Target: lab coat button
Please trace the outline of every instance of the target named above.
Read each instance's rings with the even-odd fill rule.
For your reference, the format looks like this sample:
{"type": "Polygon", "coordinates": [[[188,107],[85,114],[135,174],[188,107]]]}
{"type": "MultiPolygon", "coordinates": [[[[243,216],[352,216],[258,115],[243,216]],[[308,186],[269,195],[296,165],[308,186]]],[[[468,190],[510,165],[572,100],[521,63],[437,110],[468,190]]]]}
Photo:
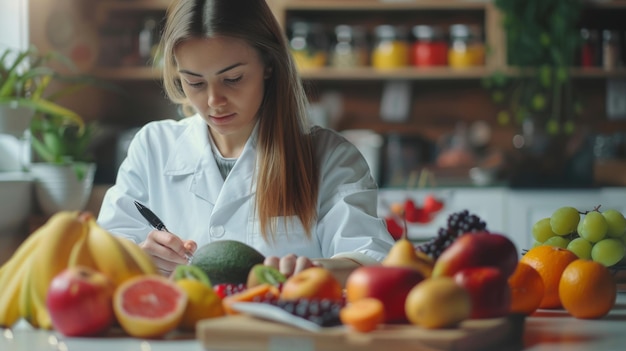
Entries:
{"type": "Polygon", "coordinates": [[[210,228],[210,233],[212,237],[222,237],[225,233],[224,227],[222,226],[214,226],[210,228]]]}

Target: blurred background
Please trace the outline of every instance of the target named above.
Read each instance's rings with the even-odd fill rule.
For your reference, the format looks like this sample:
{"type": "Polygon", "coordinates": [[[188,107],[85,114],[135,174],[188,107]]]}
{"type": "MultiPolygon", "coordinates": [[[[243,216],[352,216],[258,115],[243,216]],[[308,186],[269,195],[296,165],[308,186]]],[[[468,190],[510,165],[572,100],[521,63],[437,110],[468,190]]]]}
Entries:
{"type": "MultiPolygon", "coordinates": [[[[382,190],[381,216],[392,202],[404,200],[407,189],[446,189],[439,197],[456,203],[447,210],[469,206],[492,221],[497,230],[513,224],[502,204],[512,198],[510,190],[565,189],[578,201],[589,196],[574,190],[626,186],[626,21],[626,1],[514,0],[267,0],[284,30],[310,99],[310,122],[340,131],[361,150],[382,190]],[[452,199],[451,190],[471,192],[463,201],[452,199]]],[[[151,120],[184,118],[183,110],[164,98],[155,50],[169,0],[0,0],[0,44],[4,47],[26,48],[34,44],[41,52],[58,51],[72,60],[80,72],[116,86],[116,90],[87,86],[58,100],[97,128],[88,146],[96,166],[93,190],[87,208],[97,213],[103,193],[113,182],[128,145],[136,130],[151,120]]],[[[605,191],[601,197],[624,206],[623,201],[605,191]]],[[[526,204],[522,212],[537,205],[525,197],[514,204],[526,204]]],[[[513,193],[538,200],[538,192],[513,193]]],[[[428,228],[425,235],[433,235],[439,222],[428,228]]]]}
{"type": "MultiPolygon", "coordinates": [[[[626,1],[584,1],[572,30],[551,33],[552,27],[525,27],[528,32],[535,31],[535,42],[526,43],[539,49],[555,47],[559,36],[576,35],[571,57],[566,57],[569,95],[563,102],[542,91],[531,92],[528,99],[509,103],[509,92],[522,89],[513,86],[521,76],[518,64],[536,70],[559,69],[548,59],[540,58],[525,62],[506,42],[514,40],[506,28],[507,8],[496,1],[398,1],[354,0],[332,1],[298,0],[268,0],[287,35],[310,97],[312,122],[346,133],[366,156],[381,187],[411,187],[417,173],[427,167],[440,185],[505,184],[513,186],[585,186],[626,183],[624,178],[605,168],[625,170],[626,144],[626,111],[625,26],[626,1]],[[537,158],[566,159],[560,167],[567,171],[551,170],[536,178],[528,168],[541,169],[543,161],[537,158]],[[563,104],[563,114],[542,119],[556,104],[563,104]],[[569,145],[562,152],[554,144],[569,145]]],[[[164,98],[154,53],[168,0],[36,0],[27,4],[27,40],[42,50],[58,50],[72,59],[82,71],[120,85],[121,93],[88,88],[66,98],[64,102],[89,121],[98,121],[100,132],[92,144],[97,165],[96,184],[111,184],[135,129],[152,120],[181,117],[181,111],[164,98]]],[[[559,16],[559,7],[571,1],[508,1],[541,7],[553,6],[553,14],[539,8],[531,10],[541,16],[559,16]]],[[[564,12],[562,17],[534,18],[535,23],[570,20],[564,12]]]]}

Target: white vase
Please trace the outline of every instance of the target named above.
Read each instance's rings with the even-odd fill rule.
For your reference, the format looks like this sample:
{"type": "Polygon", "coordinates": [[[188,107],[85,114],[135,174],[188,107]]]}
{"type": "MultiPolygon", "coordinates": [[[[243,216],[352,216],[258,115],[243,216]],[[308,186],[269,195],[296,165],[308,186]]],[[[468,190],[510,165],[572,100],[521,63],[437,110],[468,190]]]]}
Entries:
{"type": "Polygon", "coordinates": [[[80,211],[84,210],[92,190],[96,167],[95,163],[86,164],[86,167],[83,179],[78,179],[75,169],[75,165],[61,165],[46,163],[32,163],[29,167],[35,181],[35,192],[38,204],[44,215],[49,216],[60,211],[80,211]]]}
{"type": "Polygon", "coordinates": [[[30,140],[29,126],[34,114],[33,110],[29,108],[14,106],[11,104],[0,104],[0,172],[21,172],[26,168],[31,161],[30,140]]]}
{"type": "Polygon", "coordinates": [[[33,198],[33,182],[32,175],[27,172],[0,172],[0,237],[13,236],[21,237],[28,233],[27,225],[28,219],[32,212],[33,198]]]}
{"type": "Polygon", "coordinates": [[[34,115],[34,110],[27,107],[17,106],[17,104],[0,104],[0,134],[9,134],[19,138],[23,136],[26,130],[28,130],[32,119],[34,115]]]}

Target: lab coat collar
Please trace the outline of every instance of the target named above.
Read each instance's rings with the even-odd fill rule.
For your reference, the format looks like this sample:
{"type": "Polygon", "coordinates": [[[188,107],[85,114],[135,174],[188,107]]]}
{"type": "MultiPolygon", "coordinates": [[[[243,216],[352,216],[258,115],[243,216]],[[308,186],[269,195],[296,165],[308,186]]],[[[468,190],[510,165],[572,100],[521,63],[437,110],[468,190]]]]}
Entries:
{"type": "Polygon", "coordinates": [[[256,184],[254,177],[256,166],[256,145],[258,125],[254,128],[251,136],[246,143],[243,151],[226,180],[222,178],[216,163],[212,150],[206,123],[199,115],[191,116],[190,122],[185,130],[178,138],[175,149],[170,156],[163,171],[166,176],[186,175],[193,174],[193,179],[190,184],[189,191],[215,205],[231,203],[245,197],[253,195],[256,191],[256,184]]]}
{"type": "Polygon", "coordinates": [[[188,121],[181,121],[186,124],[186,128],[178,137],[174,145],[174,149],[171,153],[163,170],[165,176],[172,176],[190,174],[195,172],[199,162],[208,150],[210,154],[210,142],[208,138],[208,127],[202,118],[198,114],[188,117],[188,121]]]}

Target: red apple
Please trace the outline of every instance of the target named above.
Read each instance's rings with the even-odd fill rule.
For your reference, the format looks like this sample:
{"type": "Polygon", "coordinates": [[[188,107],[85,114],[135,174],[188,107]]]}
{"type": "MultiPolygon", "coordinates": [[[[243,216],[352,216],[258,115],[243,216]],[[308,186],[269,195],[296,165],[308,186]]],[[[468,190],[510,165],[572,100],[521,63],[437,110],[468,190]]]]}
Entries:
{"type": "Polygon", "coordinates": [[[435,263],[432,276],[452,276],[462,269],[473,267],[490,266],[498,268],[502,270],[503,275],[507,278],[512,274],[517,266],[518,260],[518,254],[515,245],[510,239],[503,235],[495,233],[482,232],[468,233],[460,236],[442,253],[435,263]]]}
{"type": "Polygon", "coordinates": [[[423,275],[414,269],[403,267],[379,266],[362,266],[351,272],[346,281],[346,296],[347,302],[353,302],[363,298],[371,297],[380,300],[383,304],[385,308],[385,322],[390,323],[406,322],[407,318],[405,312],[405,301],[409,292],[413,287],[424,279],[423,275]]]}
{"type": "Polygon", "coordinates": [[[474,319],[489,318],[494,318],[506,316],[509,312],[511,301],[511,293],[507,279],[499,268],[491,267],[473,267],[460,270],[454,275],[454,279],[457,284],[466,289],[469,293],[471,301],[471,311],[470,318],[474,319]]]}
{"type": "Polygon", "coordinates": [[[114,322],[114,315],[112,303],[114,289],[114,285],[107,276],[91,268],[78,266],[66,269],[53,278],[47,293],[46,302],[54,328],[65,336],[90,336],[97,335],[107,330],[114,322]]]}
{"type": "Polygon", "coordinates": [[[341,300],[343,292],[341,285],[329,269],[321,267],[310,267],[288,278],[283,284],[282,289],[280,294],[280,298],[288,300],[293,300],[302,298],[313,299],[322,299],[341,300]]]}

